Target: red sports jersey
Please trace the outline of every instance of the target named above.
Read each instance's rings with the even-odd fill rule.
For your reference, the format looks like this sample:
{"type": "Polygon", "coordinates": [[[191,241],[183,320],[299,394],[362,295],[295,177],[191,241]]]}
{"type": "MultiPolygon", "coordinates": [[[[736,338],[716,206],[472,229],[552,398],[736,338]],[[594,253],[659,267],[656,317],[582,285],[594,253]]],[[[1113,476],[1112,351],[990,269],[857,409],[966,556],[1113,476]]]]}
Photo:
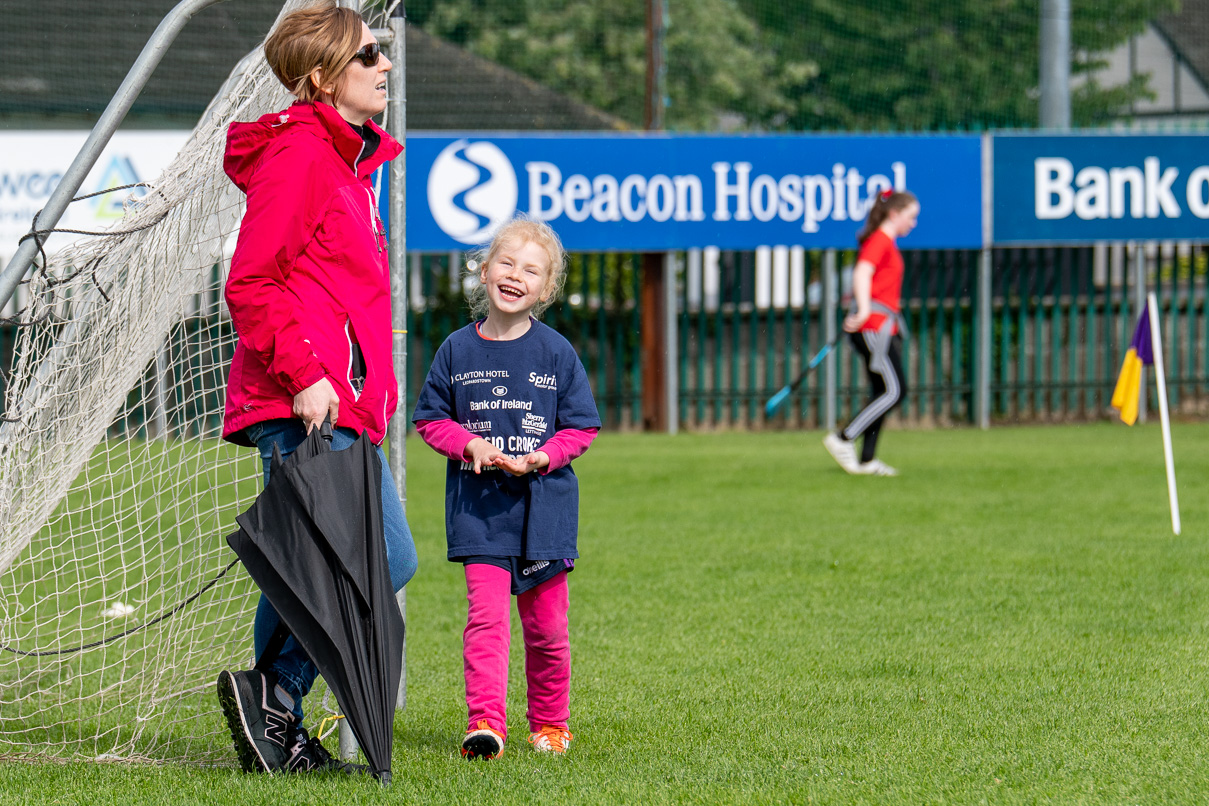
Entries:
{"type": "MultiPolygon", "coordinates": [[[[875,267],[871,283],[871,298],[896,312],[900,311],[901,291],[904,268],[902,256],[893,239],[879,229],[873,232],[860,247],[858,261],[867,261],[875,267]]],[[[873,312],[860,327],[862,331],[876,331],[881,327],[886,318],[885,314],[873,312]]]]}

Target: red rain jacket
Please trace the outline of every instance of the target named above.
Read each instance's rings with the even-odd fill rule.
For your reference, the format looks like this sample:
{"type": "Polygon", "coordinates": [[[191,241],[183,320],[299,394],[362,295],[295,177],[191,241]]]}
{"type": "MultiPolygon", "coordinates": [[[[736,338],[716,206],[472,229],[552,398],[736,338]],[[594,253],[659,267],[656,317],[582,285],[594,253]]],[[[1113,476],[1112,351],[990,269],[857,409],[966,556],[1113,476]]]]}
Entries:
{"type": "Polygon", "coordinates": [[[370,121],[382,142],[368,160],[358,162],[364,142],[332,106],[298,103],[283,112],[266,115],[254,123],[234,123],[229,127],[224,169],[233,182],[247,194],[247,204],[224,293],[239,338],[228,376],[223,438],[238,444],[251,445],[241,429],[264,420],[293,417],[293,396],[326,376],[341,399],[337,425],[367,432],[379,444],[397,404],[397,386],[393,368],[389,270],[385,235],[371,181],[372,172],[402,151],[402,146],[370,121]],[[364,387],[358,395],[350,380],[353,343],[360,345],[366,368],[364,387]]]}

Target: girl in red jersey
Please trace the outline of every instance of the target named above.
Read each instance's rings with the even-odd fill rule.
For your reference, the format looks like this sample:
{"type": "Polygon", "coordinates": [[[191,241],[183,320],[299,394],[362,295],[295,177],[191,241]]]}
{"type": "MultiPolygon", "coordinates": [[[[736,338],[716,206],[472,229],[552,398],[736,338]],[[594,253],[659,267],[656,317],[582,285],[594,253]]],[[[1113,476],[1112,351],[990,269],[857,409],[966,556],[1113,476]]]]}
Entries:
{"type": "Polygon", "coordinates": [[[907,190],[887,190],[878,195],[858,236],[860,248],[853,276],[854,311],[845,318],[843,325],[855,350],[864,358],[872,393],[865,407],[838,433],[828,434],[823,444],[844,470],[852,474],[892,476],[898,474],[895,469],[875,458],[877,441],[884,418],[905,397],[907,390],[901,359],[900,299],[904,264],[895,240],[910,233],[916,225],[920,207],[918,200],[907,190]],[[863,434],[863,441],[859,459],[854,444],[863,434]]]}

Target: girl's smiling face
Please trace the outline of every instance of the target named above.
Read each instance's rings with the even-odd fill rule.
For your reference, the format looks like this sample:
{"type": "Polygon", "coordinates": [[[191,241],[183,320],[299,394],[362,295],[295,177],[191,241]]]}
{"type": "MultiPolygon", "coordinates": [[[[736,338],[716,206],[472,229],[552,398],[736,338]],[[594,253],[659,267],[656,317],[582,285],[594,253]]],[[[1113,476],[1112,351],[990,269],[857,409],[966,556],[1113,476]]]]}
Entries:
{"type": "Polygon", "coordinates": [[[546,250],[535,242],[518,240],[505,243],[488,266],[482,270],[480,276],[486,290],[491,309],[507,315],[527,314],[538,302],[546,299],[549,294],[550,269],[549,256],[546,250]]]}

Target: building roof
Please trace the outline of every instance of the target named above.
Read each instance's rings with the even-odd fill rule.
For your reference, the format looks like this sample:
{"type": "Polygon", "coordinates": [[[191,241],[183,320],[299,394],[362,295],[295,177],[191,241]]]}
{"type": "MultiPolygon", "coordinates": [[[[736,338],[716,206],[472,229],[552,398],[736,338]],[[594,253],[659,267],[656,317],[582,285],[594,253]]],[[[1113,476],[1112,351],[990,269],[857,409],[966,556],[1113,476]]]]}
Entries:
{"type": "MultiPolygon", "coordinates": [[[[88,128],[96,121],[152,33],[177,0],[108,0],[100,4],[75,0],[41,0],[37,3],[10,4],[5,10],[5,44],[0,50],[0,128],[88,128]]],[[[624,122],[409,26],[407,37],[407,111],[410,130],[595,130],[625,128],[624,122]]],[[[282,0],[228,0],[200,11],[184,28],[126,118],[128,126],[191,128],[240,58],[261,44],[281,8],[282,0]]]]}
{"type": "Polygon", "coordinates": [[[1203,86],[1209,87],[1209,0],[1182,0],[1180,10],[1176,13],[1164,15],[1155,20],[1153,25],[1169,42],[1203,86]]]}

